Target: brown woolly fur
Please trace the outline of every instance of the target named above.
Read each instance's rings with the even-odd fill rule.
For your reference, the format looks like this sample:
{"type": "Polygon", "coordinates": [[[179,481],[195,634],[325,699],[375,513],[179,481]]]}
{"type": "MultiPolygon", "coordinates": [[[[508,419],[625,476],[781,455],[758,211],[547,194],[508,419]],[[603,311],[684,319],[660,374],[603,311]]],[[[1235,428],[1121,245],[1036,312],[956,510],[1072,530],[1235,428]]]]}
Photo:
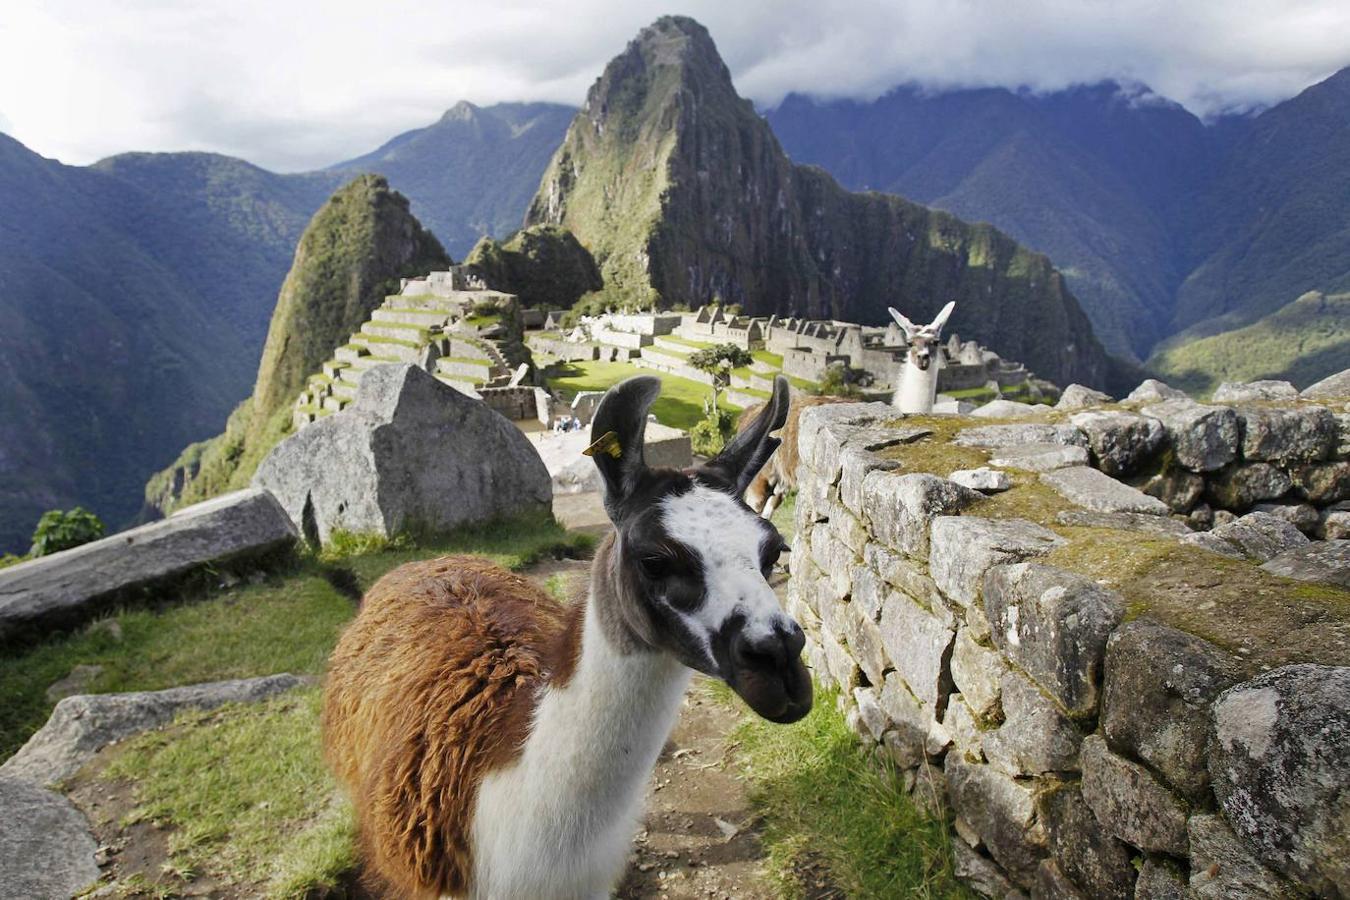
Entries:
{"type": "Polygon", "coordinates": [[[326,683],[323,728],[325,753],[331,767],[349,792],[357,812],[368,870],[402,897],[458,896],[468,891],[471,875],[470,824],[478,787],[486,773],[509,763],[520,754],[541,688],[571,677],[580,648],[583,602],[570,609],[528,581],[476,557],[447,557],[405,565],[387,574],[370,589],[355,620],[345,631],[332,657],[326,683]]]}
{"type": "MultiPolygon", "coordinates": [[[[798,438],[801,412],[806,408],[826,404],[857,401],[842,397],[799,395],[792,399],[786,421],[779,434],[781,445],[747,488],[745,494],[746,503],[757,512],[761,511],[776,486],[781,484],[785,492],[797,488],[796,471],[799,460],[798,438]]],[[[737,433],[744,432],[758,417],[765,407],[763,403],[744,409],[737,423],[737,433]]]]}

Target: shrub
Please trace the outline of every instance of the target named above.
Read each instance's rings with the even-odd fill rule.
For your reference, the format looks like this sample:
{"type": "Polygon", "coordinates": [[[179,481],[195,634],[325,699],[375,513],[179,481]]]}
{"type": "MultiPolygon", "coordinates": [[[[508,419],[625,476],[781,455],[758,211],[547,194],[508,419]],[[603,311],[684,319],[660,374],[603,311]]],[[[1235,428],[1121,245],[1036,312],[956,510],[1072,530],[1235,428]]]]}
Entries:
{"type": "Polygon", "coordinates": [[[691,427],[689,431],[693,453],[708,457],[712,457],[720,453],[726,443],[735,434],[735,415],[723,408],[713,409],[709,408],[704,418],[691,427]]]}
{"type": "Polygon", "coordinates": [[[34,557],[44,556],[81,545],[102,537],[106,527],[96,515],[80,507],[69,511],[51,510],[42,515],[35,530],[30,555],[34,557]]]}
{"type": "Polygon", "coordinates": [[[852,379],[853,374],[845,365],[835,364],[826,368],[819,383],[819,394],[846,397],[856,397],[862,392],[852,379]]]}

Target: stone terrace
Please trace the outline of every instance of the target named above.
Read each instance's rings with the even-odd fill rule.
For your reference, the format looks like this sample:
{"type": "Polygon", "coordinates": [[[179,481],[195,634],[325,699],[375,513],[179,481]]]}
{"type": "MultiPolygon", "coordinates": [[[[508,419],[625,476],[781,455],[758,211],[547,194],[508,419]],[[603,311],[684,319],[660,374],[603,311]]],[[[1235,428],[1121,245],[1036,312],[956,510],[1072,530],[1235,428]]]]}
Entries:
{"type": "Polygon", "coordinates": [[[899,416],[883,403],[810,408],[801,417],[799,484],[789,609],[808,633],[808,655],[817,679],[835,688],[860,741],[898,766],[919,801],[952,810],[958,875],[991,897],[1277,897],[1350,895],[1350,543],[1337,538],[1350,484],[1348,397],[1270,401],[1242,391],[1234,406],[1205,406],[1158,395],[1166,386],[1152,384],[1127,404],[1049,411],[1029,421],[899,416]],[[1231,501],[1239,512],[1267,502],[1301,509],[1302,534],[1287,509],[1233,513],[1208,502],[1231,501]],[[1235,496],[1229,486],[1263,479],[1275,497],[1235,496]],[[1201,478],[1195,496],[1182,498],[1153,479],[1191,481],[1201,478]]]}

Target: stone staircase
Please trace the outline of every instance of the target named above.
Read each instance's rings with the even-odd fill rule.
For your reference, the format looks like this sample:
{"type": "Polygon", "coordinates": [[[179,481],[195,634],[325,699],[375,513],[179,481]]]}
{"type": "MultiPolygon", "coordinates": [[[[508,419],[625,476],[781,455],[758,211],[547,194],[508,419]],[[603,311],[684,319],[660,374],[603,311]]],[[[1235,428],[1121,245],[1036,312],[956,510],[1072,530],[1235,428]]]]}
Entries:
{"type": "Polygon", "coordinates": [[[450,286],[450,280],[437,281],[433,276],[404,283],[403,293],[387,296],[382,304],[310,379],[294,405],[293,424],[296,429],[348,406],[354,399],[363,374],[381,364],[409,363],[423,368],[448,385],[476,398],[480,388],[503,386],[509,383],[512,370],[496,341],[480,335],[479,330],[466,322],[474,306],[487,301],[502,305],[515,302],[514,295],[478,288],[463,289],[450,286]]]}

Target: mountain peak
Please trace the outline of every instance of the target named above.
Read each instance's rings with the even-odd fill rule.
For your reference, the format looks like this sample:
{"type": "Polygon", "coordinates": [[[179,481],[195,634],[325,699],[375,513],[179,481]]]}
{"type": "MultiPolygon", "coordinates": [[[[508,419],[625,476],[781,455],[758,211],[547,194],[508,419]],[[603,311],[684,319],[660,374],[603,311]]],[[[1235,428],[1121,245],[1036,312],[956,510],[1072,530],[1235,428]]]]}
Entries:
{"type": "Polygon", "coordinates": [[[445,112],[439,121],[441,123],[472,121],[477,118],[481,111],[479,107],[468,101],[461,100],[445,112]]]}

